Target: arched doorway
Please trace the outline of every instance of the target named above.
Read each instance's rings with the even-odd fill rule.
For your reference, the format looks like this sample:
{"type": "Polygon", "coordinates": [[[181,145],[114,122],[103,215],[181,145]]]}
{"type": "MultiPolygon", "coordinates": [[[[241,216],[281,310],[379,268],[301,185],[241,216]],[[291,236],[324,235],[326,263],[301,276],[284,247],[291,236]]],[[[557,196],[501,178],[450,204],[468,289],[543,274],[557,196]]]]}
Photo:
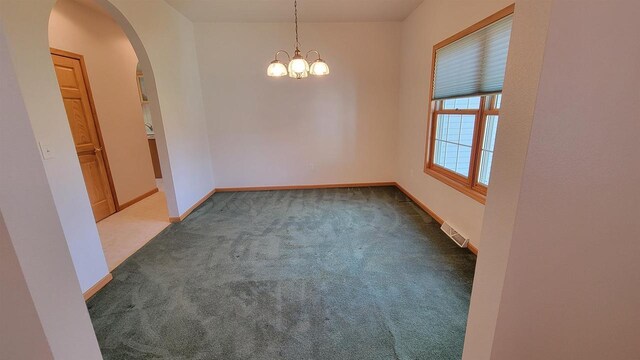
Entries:
{"type": "MultiPolygon", "coordinates": [[[[28,157],[16,147],[11,149],[12,156],[4,158],[5,162],[20,160],[15,168],[27,171],[35,169],[43,171],[37,185],[48,188],[49,192],[36,192],[37,186],[30,186],[35,177],[15,178],[21,186],[3,188],[3,194],[11,195],[9,201],[3,203],[15,216],[5,216],[7,227],[17,226],[24,233],[32,234],[19,239],[24,249],[35,250],[36,255],[18,252],[18,258],[23,270],[27,269],[30,294],[38,311],[48,345],[57,358],[98,358],[93,351],[97,349],[88,316],[78,292],[86,292],[99,285],[109,275],[86,191],[55,74],[53,70],[48,42],[48,22],[55,0],[24,1],[20,0],[1,0],[0,5],[0,36],[5,44],[0,52],[1,63],[9,67],[16,80],[9,88],[21,97],[25,110],[23,116],[11,111],[5,114],[19,123],[26,132],[10,132],[11,140],[25,145],[33,156],[28,157]],[[46,159],[41,152],[42,147],[51,149],[53,154],[46,159]],[[37,231],[41,236],[32,236],[37,231]]],[[[213,189],[213,181],[204,121],[199,84],[195,82],[193,34],[186,19],[182,18],[166,3],[159,1],[149,10],[142,2],[108,0],[95,2],[110,12],[129,37],[139,59],[147,81],[150,100],[155,101],[150,111],[154,117],[170,215],[178,218],[213,189]],[[190,75],[190,82],[175,81],[176,71],[190,75]],[[131,24],[135,24],[137,32],[146,35],[144,47],[131,24]],[[159,69],[162,75],[157,87],[154,70],[159,69]],[[184,37],[188,41],[187,50],[182,45],[184,37]],[[145,56],[150,49],[153,57],[145,56]],[[164,134],[165,124],[169,130],[164,134]],[[167,148],[169,141],[171,153],[167,148]]],[[[3,179],[23,172],[4,173],[3,179]]]]}
{"type": "MultiPolygon", "coordinates": [[[[161,118],[158,111],[153,127],[151,113],[159,101],[152,101],[154,84],[149,81],[149,69],[146,76],[139,68],[138,52],[146,55],[145,51],[136,51],[121,27],[106,10],[93,0],[58,0],[53,7],[49,21],[49,43],[54,68],[91,208],[97,225],[100,240],[109,271],[113,270],[170,224],[166,198],[174,194],[165,194],[162,179],[156,179],[153,159],[160,159],[157,143],[162,143],[165,139],[154,131],[161,126],[161,118]]],[[[91,291],[84,296],[92,296],[91,291]]]]}

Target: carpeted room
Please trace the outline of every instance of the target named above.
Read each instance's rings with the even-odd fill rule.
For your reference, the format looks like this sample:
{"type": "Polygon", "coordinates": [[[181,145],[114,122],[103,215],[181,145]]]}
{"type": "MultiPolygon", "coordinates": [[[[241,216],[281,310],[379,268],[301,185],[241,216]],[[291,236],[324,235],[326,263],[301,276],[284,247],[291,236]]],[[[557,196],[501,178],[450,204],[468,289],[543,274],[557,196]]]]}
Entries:
{"type": "MultiPolygon", "coordinates": [[[[214,11],[204,2],[200,12],[181,1],[155,1],[151,15],[144,6],[124,1],[114,11],[106,1],[78,0],[78,6],[87,6],[110,15],[129,37],[150,85],[150,103],[159,107],[157,140],[166,181],[167,203],[173,224],[106,276],[114,279],[105,282],[101,273],[80,281],[102,357],[109,359],[150,358],[292,359],[303,358],[434,358],[461,358],[476,257],[468,248],[460,248],[440,229],[443,215],[477,243],[483,205],[472,198],[460,198],[457,190],[427,181],[417,186],[405,178],[406,190],[395,183],[411,168],[422,173],[424,158],[423,134],[404,135],[408,123],[422,123],[420,116],[400,116],[401,107],[427,110],[425,103],[403,104],[414,82],[429,82],[427,70],[408,83],[404,40],[417,43],[412,28],[430,22],[430,5],[417,0],[404,0],[395,5],[379,0],[366,13],[358,1],[322,4],[311,1],[272,1],[276,9],[257,2],[222,4],[224,11],[214,11]],[[273,57],[287,63],[280,49],[295,55],[290,43],[298,36],[302,52],[318,49],[307,58],[311,66],[320,56],[331,73],[294,79],[289,76],[276,77],[268,72],[273,57]],[[427,194],[437,193],[454,201],[451,205],[427,194]],[[172,26],[157,27],[163,16],[172,20],[172,26]],[[404,158],[403,153],[417,151],[419,155],[404,158]],[[174,47],[187,49],[176,55],[174,47]],[[178,64],[181,71],[167,71],[178,64]]],[[[76,238],[72,254],[77,273],[83,276],[97,269],[81,257],[89,251],[76,238]]],[[[437,36],[459,31],[481,19],[474,6],[437,36]]],[[[485,17],[509,4],[499,0],[484,10],[485,17]]],[[[433,44],[426,42],[419,46],[429,53],[433,44]]]]}
{"type": "Polygon", "coordinates": [[[216,193],[180,224],[173,224],[113,272],[114,279],[87,303],[104,359],[170,358],[175,359],[453,359],[460,358],[476,257],[467,250],[459,248],[440,231],[440,225],[394,186],[327,189],[216,193]]]}
{"type": "MultiPolygon", "coordinates": [[[[0,359],[22,360],[177,359],[461,359],[465,360],[640,359],[638,308],[640,268],[638,234],[638,109],[640,3],[631,0],[452,0],[64,0],[97,12],[119,26],[140,61],[132,78],[144,76],[145,96],[133,96],[151,111],[169,226],[113,270],[107,264],[83,171],[98,172],[79,157],[106,158],[118,141],[78,152],[70,119],[82,119],[64,98],[57,74],[52,62],[48,24],[57,0],[0,0],[0,359]]],[[[82,75],[82,54],[58,48],[77,64],[73,73],[82,75]]]]}

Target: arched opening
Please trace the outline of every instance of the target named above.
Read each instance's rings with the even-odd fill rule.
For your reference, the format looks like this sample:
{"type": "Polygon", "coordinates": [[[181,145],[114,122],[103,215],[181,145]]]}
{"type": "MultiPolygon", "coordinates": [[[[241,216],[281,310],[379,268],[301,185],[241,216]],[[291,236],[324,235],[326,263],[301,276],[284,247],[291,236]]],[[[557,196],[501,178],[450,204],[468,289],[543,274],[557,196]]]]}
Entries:
{"type": "Polygon", "coordinates": [[[179,212],[177,203],[172,171],[169,159],[163,119],[160,107],[160,102],[156,86],[156,81],[152,65],[144,45],[142,41],[131,24],[121,12],[108,0],[81,0],[81,1],[94,3],[108,13],[124,32],[132,46],[138,59],[138,68],[144,75],[149,105],[149,109],[150,115],[153,120],[153,125],[157,143],[160,166],[163,176],[163,184],[167,199],[167,204],[170,216],[179,216],[179,212]]]}
{"type": "MultiPolygon", "coordinates": [[[[2,213],[13,244],[19,244],[16,254],[45,335],[42,341],[59,358],[99,358],[99,349],[80,292],[85,294],[100,289],[110,277],[86,191],[59,86],[52,64],[48,35],[48,22],[56,0],[35,1],[3,1],[0,5],[0,53],[3,91],[2,102],[5,117],[1,120],[3,140],[2,175],[2,213]],[[43,154],[42,148],[51,152],[43,154]]],[[[198,200],[208,195],[213,186],[212,172],[207,153],[198,150],[208,147],[201,108],[186,106],[192,98],[197,106],[199,87],[192,82],[182,84],[179,77],[185,70],[173,72],[185,57],[173,49],[179,49],[180,39],[190,35],[184,21],[171,12],[163,2],[158,2],[160,13],[149,17],[151,24],[147,23],[140,2],[95,0],[91,1],[112,16],[126,34],[140,61],[140,68],[144,72],[158,146],[159,155],[170,216],[181,220],[198,200]],[[144,36],[157,29],[165,30],[165,36],[145,39],[145,47],[131,24],[144,36]],[[158,88],[151,64],[160,72],[158,88]],[[167,46],[166,34],[180,34],[170,42],[167,46]],[[157,23],[166,24],[167,17],[175,21],[163,29],[157,23]],[[171,146],[171,167],[166,137],[171,146]],[[150,60],[147,50],[154,55],[150,60]]],[[[195,54],[187,54],[191,65],[195,54]]],[[[36,344],[29,343],[27,348],[35,348],[36,344]]],[[[6,311],[15,312],[10,306],[6,311]]]]}
{"type": "MultiPolygon", "coordinates": [[[[85,0],[57,0],[51,11],[48,30],[52,60],[87,193],[108,267],[110,272],[170,224],[169,215],[177,213],[176,203],[162,120],[152,67],[144,47],[127,20],[109,1],[85,0]]],[[[44,156],[52,150],[41,144],[44,156]]]]}

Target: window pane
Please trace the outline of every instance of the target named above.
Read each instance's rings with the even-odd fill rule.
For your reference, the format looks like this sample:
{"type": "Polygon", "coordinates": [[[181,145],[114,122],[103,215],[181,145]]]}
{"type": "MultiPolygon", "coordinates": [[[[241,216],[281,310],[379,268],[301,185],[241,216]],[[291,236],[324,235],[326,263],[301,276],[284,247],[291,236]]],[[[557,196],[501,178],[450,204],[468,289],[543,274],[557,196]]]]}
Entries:
{"type": "Polygon", "coordinates": [[[447,115],[441,115],[439,116],[438,117],[438,123],[436,129],[436,139],[445,139],[446,137],[446,131],[448,128],[449,116],[447,115]]]}
{"type": "Polygon", "coordinates": [[[482,150],[481,159],[481,163],[479,175],[478,182],[488,187],[489,183],[490,176],[493,154],[493,152],[485,151],[487,150],[482,150]]]}
{"type": "Polygon", "coordinates": [[[496,136],[499,116],[491,116],[487,116],[485,125],[484,136],[481,153],[480,167],[478,177],[478,182],[488,187],[489,182],[496,136]]]}
{"type": "Polygon", "coordinates": [[[499,94],[497,95],[496,96],[496,109],[500,109],[501,105],[502,96],[503,95],[499,94]]]}
{"type": "Polygon", "coordinates": [[[464,176],[468,177],[470,165],[471,153],[471,147],[459,146],[458,149],[458,153],[455,172],[464,176]]]}
{"type": "Polygon", "coordinates": [[[473,140],[474,131],[475,123],[475,116],[464,115],[462,121],[461,125],[460,138],[460,144],[466,145],[470,147],[472,146],[473,140]]]}
{"type": "Polygon", "coordinates": [[[498,118],[500,118],[496,115],[489,115],[486,119],[485,130],[483,142],[483,149],[493,152],[494,151],[496,135],[497,132],[498,118]]]}
{"type": "Polygon", "coordinates": [[[444,140],[455,143],[458,143],[460,139],[462,116],[460,115],[448,115],[449,120],[447,126],[446,136],[444,140]]]}
{"type": "Polygon", "coordinates": [[[449,110],[459,109],[460,110],[475,110],[479,109],[480,105],[480,96],[476,97],[463,98],[451,99],[447,99],[442,101],[442,109],[449,110]]]}
{"type": "Polygon", "coordinates": [[[455,170],[457,162],[458,152],[458,150],[459,146],[455,144],[449,143],[445,143],[445,158],[444,167],[454,170],[455,170]]]}
{"type": "Polygon", "coordinates": [[[434,148],[434,163],[443,166],[445,160],[445,155],[444,142],[436,140],[434,148]]]}
{"type": "Polygon", "coordinates": [[[469,177],[469,172],[471,157],[471,151],[475,122],[475,115],[439,114],[436,120],[436,140],[434,146],[434,153],[433,160],[435,164],[465,177],[469,177]]]}

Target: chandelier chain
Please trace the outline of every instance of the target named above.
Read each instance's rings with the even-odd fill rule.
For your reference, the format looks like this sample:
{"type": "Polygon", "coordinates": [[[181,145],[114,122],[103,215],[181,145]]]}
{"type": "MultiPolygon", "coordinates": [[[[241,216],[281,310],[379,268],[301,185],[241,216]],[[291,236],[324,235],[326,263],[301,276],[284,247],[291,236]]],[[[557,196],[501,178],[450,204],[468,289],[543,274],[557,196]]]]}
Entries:
{"type": "Polygon", "coordinates": [[[300,44],[299,42],[298,29],[298,21],[297,4],[297,0],[294,0],[294,7],[295,21],[295,25],[296,43],[296,49],[298,49],[300,44]]]}

